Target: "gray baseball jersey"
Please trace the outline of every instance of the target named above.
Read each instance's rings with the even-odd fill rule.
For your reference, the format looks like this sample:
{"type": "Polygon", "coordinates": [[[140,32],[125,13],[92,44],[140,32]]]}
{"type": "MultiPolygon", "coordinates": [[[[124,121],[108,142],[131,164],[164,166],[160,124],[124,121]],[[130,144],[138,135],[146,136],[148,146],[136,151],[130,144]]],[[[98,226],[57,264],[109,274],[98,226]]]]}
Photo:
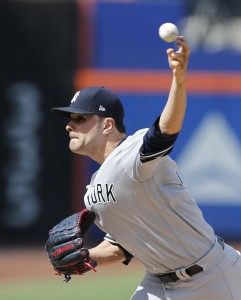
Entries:
{"type": "Polygon", "coordinates": [[[192,264],[207,253],[214,243],[215,239],[214,231],[205,220],[196,202],[182,183],[176,163],[163,151],[148,155],[141,159],[141,148],[143,144],[143,139],[148,129],[143,129],[130,136],[112,152],[92,177],[85,196],[85,204],[87,208],[94,211],[97,217],[96,222],[97,226],[107,234],[106,239],[119,244],[140,261],[145,267],[147,271],[153,274],[164,273],[192,264]]]}

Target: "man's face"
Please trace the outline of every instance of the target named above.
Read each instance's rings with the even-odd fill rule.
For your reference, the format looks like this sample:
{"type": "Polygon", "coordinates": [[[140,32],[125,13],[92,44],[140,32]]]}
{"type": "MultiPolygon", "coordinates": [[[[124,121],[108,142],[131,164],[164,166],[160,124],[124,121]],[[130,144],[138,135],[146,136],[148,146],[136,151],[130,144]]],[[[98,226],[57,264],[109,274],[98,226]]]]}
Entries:
{"type": "Polygon", "coordinates": [[[102,119],[95,115],[90,115],[70,114],[71,119],[70,122],[67,124],[66,129],[69,133],[70,140],[69,145],[70,150],[74,153],[85,155],[89,156],[96,151],[97,147],[100,142],[100,139],[102,135],[102,119]]]}

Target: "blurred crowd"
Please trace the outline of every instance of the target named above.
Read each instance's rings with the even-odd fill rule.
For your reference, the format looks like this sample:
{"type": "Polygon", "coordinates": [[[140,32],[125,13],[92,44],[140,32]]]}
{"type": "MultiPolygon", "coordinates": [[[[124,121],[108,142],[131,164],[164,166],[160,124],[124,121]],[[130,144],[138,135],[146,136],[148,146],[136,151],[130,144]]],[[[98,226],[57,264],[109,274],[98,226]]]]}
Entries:
{"type": "Polygon", "coordinates": [[[182,30],[192,49],[194,51],[200,48],[207,52],[214,52],[212,53],[228,50],[237,52],[241,52],[241,40],[240,36],[241,30],[241,0],[204,0],[200,1],[196,0],[189,0],[188,7],[189,11],[187,17],[183,19],[182,30]]]}

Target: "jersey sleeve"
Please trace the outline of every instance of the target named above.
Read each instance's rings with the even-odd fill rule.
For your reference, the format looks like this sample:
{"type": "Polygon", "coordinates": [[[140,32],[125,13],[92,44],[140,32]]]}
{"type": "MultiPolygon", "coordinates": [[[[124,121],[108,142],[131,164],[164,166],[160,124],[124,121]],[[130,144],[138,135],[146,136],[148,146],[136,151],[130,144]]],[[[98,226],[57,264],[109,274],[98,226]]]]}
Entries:
{"type": "Polygon", "coordinates": [[[131,254],[124,248],[119,244],[108,234],[106,234],[104,238],[104,239],[108,241],[112,244],[117,246],[122,250],[124,254],[126,259],[122,262],[123,264],[128,265],[132,259],[133,257],[133,255],[131,254]]]}
{"type": "Polygon", "coordinates": [[[142,163],[152,160],[160,156],[164,156],[168,154],[172,151],[174,144],[179,134],[179,133],[168,135],[170,134],[165,134],[160,131],[159,126],[159,116],[154,123],[146,133],[143,138],[143,143],[141,148],[140,149],[140,158],[142,163]]]}

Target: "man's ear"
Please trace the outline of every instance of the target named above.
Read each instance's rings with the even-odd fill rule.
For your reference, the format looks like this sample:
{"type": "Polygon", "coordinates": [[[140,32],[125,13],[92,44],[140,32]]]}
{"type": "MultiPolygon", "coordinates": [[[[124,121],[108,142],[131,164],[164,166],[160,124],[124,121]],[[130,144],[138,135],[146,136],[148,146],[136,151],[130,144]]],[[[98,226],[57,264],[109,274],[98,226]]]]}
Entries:
{"type": "Polygon", "coordinates": [[[109,130],[113,129],[115,125],[115,122],[113,118],[106,118],[104,121],[103,125],[103,129],[108,131],[107,132],[108,134],[109,130]]]}

